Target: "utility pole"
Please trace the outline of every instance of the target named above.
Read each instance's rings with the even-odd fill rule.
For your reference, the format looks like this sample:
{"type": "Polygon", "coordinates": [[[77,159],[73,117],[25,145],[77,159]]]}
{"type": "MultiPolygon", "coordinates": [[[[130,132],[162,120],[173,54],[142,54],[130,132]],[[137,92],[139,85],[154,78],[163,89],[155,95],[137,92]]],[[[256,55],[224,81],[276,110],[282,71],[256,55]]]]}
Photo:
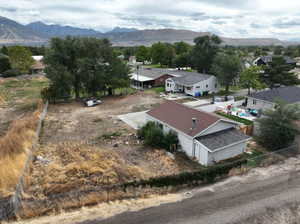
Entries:
{"type": "Polygon", "coordinates": [[[137,65],[137,77],[138,85],[140,88],[139,75],[139,65],[137,65]]]}

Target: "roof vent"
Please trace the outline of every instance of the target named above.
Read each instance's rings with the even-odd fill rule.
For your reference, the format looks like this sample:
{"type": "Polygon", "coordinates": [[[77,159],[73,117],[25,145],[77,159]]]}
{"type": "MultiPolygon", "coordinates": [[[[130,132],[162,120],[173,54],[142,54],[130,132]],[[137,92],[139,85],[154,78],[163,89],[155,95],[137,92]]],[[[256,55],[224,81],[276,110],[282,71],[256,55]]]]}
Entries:
{"type": "Polygon", "coordinates": [[[192,126],[191,130],[194,130],[196,128],[197,120],[196,118],[192,118],[192,126]]]}

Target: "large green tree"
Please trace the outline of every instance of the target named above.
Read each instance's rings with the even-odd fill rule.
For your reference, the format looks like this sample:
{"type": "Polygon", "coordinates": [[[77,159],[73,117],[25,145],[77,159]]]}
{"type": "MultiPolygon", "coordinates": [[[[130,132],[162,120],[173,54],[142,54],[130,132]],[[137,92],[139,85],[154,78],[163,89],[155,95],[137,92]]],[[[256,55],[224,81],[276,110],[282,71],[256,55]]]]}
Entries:
{"type": "Polygon", "coordinates": [[[229,92],[229,86],[233,84],[235,80],[239,75],[242,69],[242,64],[240,58],[235,54],[231,52],[219,52],[215,58],[214,57],[212,68],[211,70],[213,74],[217,76],[219,82],[224,86],[227,93],[229,92]]]}
{"type": "Polygon", "coordinates": [[[178,42],[174,43],[174,46],[176,54],[179,55],[185,54],[189,52],[192,48],[191,45],[188,44],[188,43],[181,41],[182,42],[178,42]]]}
{"type": "Polygon", "coordinates": [[[271,88],[275,87],[277,85],[294,85],[299,83],[298,77],[292,72],[291,71],[292,67],[286,63],[285,59],[281,56],[273,56],[272,60],[273,61],[267,64],[264,69],[264,73],[262,73],[262,80],[271,88]]]}
{"type": "Polygon", "coordinates": [[[151,59],[150,50],[148,47],[144,46],[140,46],[139,48],[138,46],[138,49],[136,53],[136,57],[138,62],[142,62],[149,61],[151,59]]]}
{"type": "Polygon", "coordinates": [[[248,89],[248,95],[250,95],[252,89],[256,90],[261,89],[265,86],[264,85],[261,81],[260,77],[262,70],[263,69],[259,66],[252,66],[248,68],[241,72],[240,78],[240,82],[242,86],[248,89]]]}
{"type": "Polygon", "coordinates": [[[270,150],[274,151],[280,149],[287,147],[293,143],[297,134],[300,134],[299,129],[295,122],[300,119],[300,104],[286,104],[282,102],[278,102],[277,108],[274,110],[269,110],[264,112],[262,118],[258,119],[259,127],[260,132],[258,138],[259,143],[270,150]]]}
{"type": "Polygon", "coordinates": [[[8,53],[11,65],[12,68],[15,69],[19,70],[20,72],[24,74],[29,72],[31,67],[34,63],[34,61],[32,57],[31,51],[26,48],[27,47],[19,46],[12,46],[14,47],[9,47],[8,53]]]}
{"type": "Polygon", "coordinates": [[[128,87],[129,83],[128,69],[113,51],[110,42],[106,39],[101,40],[94,38],[67,37],[66,39],[55,38],[51,40],[50,48],[46,55],[45,60],[47,65],[46,72],[47,76],[51,81],[52,85],[59,90],[60,93],[67,94],[75,93],[75,97],[78,99],[81,94],[96,95],[99,91],[112,93],[114,88],[128,87]]]}
{"type": "Polygon", "coordinates": [[[194,40],[195,44],[191,54],[191,58],[193,66],[198,72],[203,73],[208,73],[212,67],[213,61],[215,57],[219,50],[219,47],[222,41],[221,40],[218,36],[214,35],[210,36],[203,36],[199,37],[194,40]]]}
{"type": "Polygon", "coordinates": [[[5,55],[0,53],[0,73],[2,73],[10,69],[11,67],[9,59],[9,57],[5,55]]]}
{"type": "Polygon", "coordinates": [[[152,62],[155,64],[159,64],[171,67],[173,65],[175,57],[176,56],[174,47],[171,44],[158,42],[158,43],[153,44],[151,48],[151,52],[152,62]]]}

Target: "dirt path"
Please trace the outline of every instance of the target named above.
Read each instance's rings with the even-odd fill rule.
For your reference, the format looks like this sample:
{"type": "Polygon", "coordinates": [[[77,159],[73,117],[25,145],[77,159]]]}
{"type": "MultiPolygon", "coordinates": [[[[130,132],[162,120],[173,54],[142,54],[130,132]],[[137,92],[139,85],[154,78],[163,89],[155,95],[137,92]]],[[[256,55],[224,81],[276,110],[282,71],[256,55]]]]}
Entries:
{"type": "MultiPolygon", "coordinates": [[[[299,157],[287,159],[284,163],[277,165],[273,165],[267,168],[256,168],[252,170],[247,174],[242,176],[235,176],[209,186],[181,192],[163,196],[154,196],[148,199],[128,200],[113,202],[108,204],[104,203],[97,206],[63,214],[44,217],[32,220],[22,221],[18,223],[30,224],[42,224],[59,223],[63,224],[86,223],[128,223],[132,224],[137,223],[227,223],[226,220],[232,219],[232,223],[237,220],[237,223],[253,223],[254,218],[259,216],[253,216],[253,219],[246,221],[248,215],[259,214],[260,211],[264,211],[265,207],[270,205],[266,202],[274,202],[273,207],[285,204],[284,197],[287,199],[288,195],[292,196],[289,200],[297,199],[294,193],[288,194],[288,190],[299,189],[293,187],[298,186],[299,176],[291,176],[290,173],[294,173],[300,171],[300,166],[299,157]],[[188,209],[191,202],[194,208],[188,211],[194,215],[187,215],[180,218],[188,209]],[[202,205],[210,211],[202,212],[197,208],[202,205]],[[100,221],[119,214],[123,213],[121,216],[105,221],[100,221]],[[176,222],[167,222],[166,219],[170,220],[177,217],[176,222]],[[258,199],[266,198],[265,203],[258,199]],[[229,205],[237,202],[236,207],[229,205]],[[124,212],[138,211],[134,213],[124,213],[124,212]],[[277,201],[277,196],[282,200],[284,201],[277,201]],[[216,197],[217,201],[209,200],[216,197]],[[207,202],[201,204],[201,199],[207,202]],[[175,210],[180,207],[180,211],[175,210]],[[165,221],[160,222],[160,218],[165,221]],[[239,209],[244,211],[237,212],[239,209]],[[131,222],[126,222],[131,219],[132,218],[131,222]],[[257,207],[254,203],[258,203],[257,207]],[[151,214],[149,218],[147,214],[151,214]],[[199,214],[202,218],[198,218],[199,214]]],[[[300,215],[297,213],[293,214],[289,212],[280,216],[293,215],[300,215]]],[[[285,224],[291,224],[288,222],[275,222],[276,220],[272,223],[285,224]]],[[[256,223],[270,223],[266,218],[265,222],[261,221],[256,223]]],[[[267,218],[271,215],[264,213],[267,218]]]]}

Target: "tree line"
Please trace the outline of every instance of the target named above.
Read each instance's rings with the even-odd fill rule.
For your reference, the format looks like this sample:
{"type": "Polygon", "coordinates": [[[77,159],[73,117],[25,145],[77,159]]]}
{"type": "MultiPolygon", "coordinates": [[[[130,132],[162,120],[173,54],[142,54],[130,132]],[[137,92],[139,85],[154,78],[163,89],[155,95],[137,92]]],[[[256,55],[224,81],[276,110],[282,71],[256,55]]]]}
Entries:
{"type": "Polygon", "coordinates": [[[8,47],[4,46],[0,49],[0,75],[1,73],[3,77],[11,77],[18,76],[18,75],[30,73],[31,66],[35,63],[32,57],[32,52],[28,47],[20,46],[12,46],[8,47]]]}
{"type": "Polygon", "coordinates": [[[110,42],[106,39],[67,37],[65,39],[55,38],[51,39],[50,47],[45,56],[45,63],[47,66],[45,72],[50,81],[50,86],[42,91],[43,98],[47,98],[53,101],[63,98],[69,98],[74,95],[76,99],[78,99],[83,96],[94,96],[106,94],[111,95],[113,94],[115,89],[129,87],[130,81],[128,74],[129,73],[129,69],[125,63],[118,58],[110,42]]]}

